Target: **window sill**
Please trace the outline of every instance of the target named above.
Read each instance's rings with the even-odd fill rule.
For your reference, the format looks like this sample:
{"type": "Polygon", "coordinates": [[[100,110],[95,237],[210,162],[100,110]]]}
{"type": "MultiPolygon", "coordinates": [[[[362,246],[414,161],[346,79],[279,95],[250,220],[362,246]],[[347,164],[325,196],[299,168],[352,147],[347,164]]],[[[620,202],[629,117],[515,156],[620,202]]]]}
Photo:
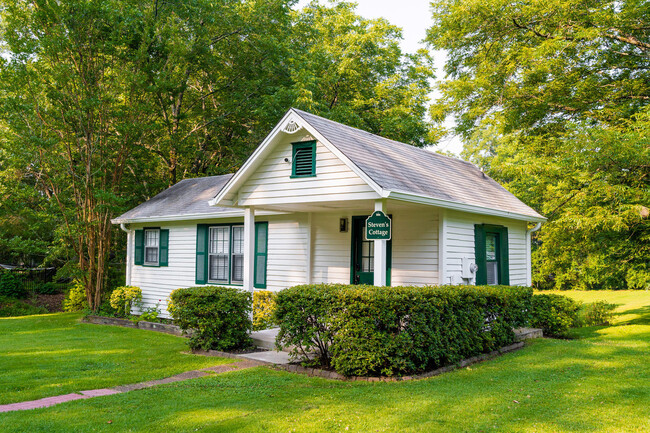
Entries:
{"type": "Polygon", "coordinates": [[[293,179],[310,178],[316,177],[316,175],[314,174],[312,175],[291,175],[290,178],[293,179]]]}

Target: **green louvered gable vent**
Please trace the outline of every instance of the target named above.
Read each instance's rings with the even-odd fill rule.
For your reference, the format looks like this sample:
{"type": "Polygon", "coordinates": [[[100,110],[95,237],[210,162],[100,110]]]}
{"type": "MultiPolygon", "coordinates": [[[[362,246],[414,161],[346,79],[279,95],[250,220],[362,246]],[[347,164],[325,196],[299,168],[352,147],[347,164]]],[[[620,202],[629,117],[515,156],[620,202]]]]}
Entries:
{"type": "Polygon", "coordinates": [[[293,143],[292,173],[292,177],[312,177],[316,175],[315,171],[316,159],[316,142],[314,141],[307,142],[293,143]]]}

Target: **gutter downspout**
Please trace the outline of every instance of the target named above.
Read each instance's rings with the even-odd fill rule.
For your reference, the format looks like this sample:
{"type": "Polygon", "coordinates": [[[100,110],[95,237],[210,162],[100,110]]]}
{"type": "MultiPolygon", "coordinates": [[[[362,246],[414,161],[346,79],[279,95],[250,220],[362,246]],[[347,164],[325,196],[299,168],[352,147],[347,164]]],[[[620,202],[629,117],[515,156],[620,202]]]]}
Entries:
{"type": "Polygon", "coordinates": [[[542,223],[538,222],[534,227],[526,232],[527,257],[527,285],[528,287],[532,286],[532,253],[531,249],[532,245],[532,241],[531,237],[532,233],[538,231],[541,227],[542,223]]]}
{"type": "Polygon", "coordinates": [[[132,251],[133,235],[133,231],[126,228],[126,223],[120,223],[120,229],[127,233],[127,237],[126,260],[126,272],[125,285],[130,287],[131,283],[132,259],[133,256],[132,251]]]}

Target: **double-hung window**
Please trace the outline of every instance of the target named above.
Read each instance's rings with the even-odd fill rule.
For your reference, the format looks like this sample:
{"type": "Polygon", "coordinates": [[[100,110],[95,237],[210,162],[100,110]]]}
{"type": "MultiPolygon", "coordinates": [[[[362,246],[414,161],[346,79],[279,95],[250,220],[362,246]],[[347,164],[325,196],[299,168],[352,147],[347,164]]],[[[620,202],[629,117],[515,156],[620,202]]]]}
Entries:
{"type": "Polygon", "coordinates": [[[210,227],[209,232],[209,280],[219,282],[229,283],[229,278],[230,242],[230,226],[220,226],[218,227],[210,227]]]}
{"type": "Polygon", "coordinates": [[[144,248],[144,264],[146,265],[157,266],[159,263],[159,251],[160,229],[146,229],[144,232],[145,237],[144,248]]]}
{"type": "MultiPolygon", "coordinates": [[[[210,283],[239,285],[243,284],[244,274],[244,227],[240,224],[224,224],[216,225],[198,224],[197,229],[196,272],[196,284],[206,284],[210,283]]],[[[255,246],[254,285],[258,288],[266,288],[266,257],[268,224],[264,222],[257,222],[255,233],[255,246]]]]}
{"type": "Polygon", "coordinates": [[[145,229],[135,230],[134,261],[134,265],[140,265],[158,267],[163,267],[168,266],[169,242],[169,230],[157,228],[143,228],[145,229]]]}

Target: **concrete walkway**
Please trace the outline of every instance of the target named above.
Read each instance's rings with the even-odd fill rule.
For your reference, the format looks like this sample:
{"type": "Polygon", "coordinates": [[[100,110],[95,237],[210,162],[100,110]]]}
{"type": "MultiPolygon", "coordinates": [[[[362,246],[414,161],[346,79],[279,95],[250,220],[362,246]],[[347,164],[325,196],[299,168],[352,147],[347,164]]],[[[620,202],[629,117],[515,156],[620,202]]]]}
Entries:
{"type": "Polygon", "coordinates": [[[14,411],[41,408],[53,406],[65,402],[121,393],[171,383],[232,371],[245,369],[262,365],[266,365],[266,362],[261,362],[251,359],[246,359],[241,361],[230,364],[221,365],[204,369],[185,372],[177,375],[162,379],[121,386],[83,391],[35,400],[9,404],[4,405],[0,405],[0,413],[14,411]]]}

